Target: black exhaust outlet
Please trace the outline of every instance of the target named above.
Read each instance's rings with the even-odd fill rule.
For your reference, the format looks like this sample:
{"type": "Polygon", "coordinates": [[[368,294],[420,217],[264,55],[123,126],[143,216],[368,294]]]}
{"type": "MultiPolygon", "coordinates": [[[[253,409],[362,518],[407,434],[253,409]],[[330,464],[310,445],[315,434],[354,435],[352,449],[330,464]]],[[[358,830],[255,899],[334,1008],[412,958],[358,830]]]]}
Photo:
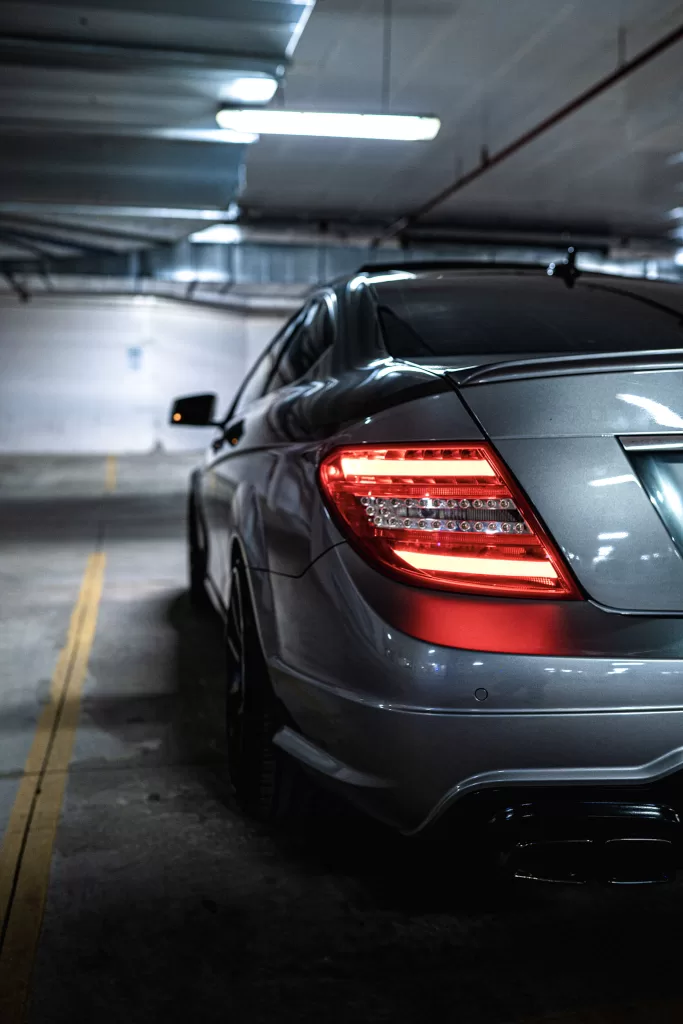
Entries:
{"type": "Polygon", "coordinates": [[[598,882],[609,885],[657,884],[674,881],[681,854],[681,823],[678,813],[671,808],[657,805],[616,802],[537,802],[506,807],[489,819],[500,853],[500,862],[504,870],[515,878],[569,884],[583,884],[598,882]]]}
{"type": "Polygon", "coordinates": [[[676,847],[673,841],[662,838],[619,838],[606,841],[602,849],[604,881],[609,884],[622,885],[673,882],[676,875],[676,847]]]}

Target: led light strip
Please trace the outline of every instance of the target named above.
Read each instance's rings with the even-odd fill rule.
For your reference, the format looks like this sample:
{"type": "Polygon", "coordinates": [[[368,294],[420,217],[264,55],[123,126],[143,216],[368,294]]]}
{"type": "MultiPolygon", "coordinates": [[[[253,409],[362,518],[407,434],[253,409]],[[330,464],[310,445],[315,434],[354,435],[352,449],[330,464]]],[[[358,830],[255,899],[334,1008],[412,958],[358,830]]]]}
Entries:
{"type": "Polygon", "coordinates": [[[497,510],[512,512],[518,510],[514,500],[506,497],[493,499],[485,497],[481,498],[430,499],[386,496],[377,498],[369,494],[360,496],[360,503],[364,506],[383,510],[389,512],[400,509],[404,515],[409,508],[420,510],[420,514],[428,515],[430,509],[439,509],[452,511],[458,509],[465,510],[472,509],[476,511],[497,510]]]}
{"type": "Polygon", "coordinates": [[[521,560],[487,558],[432,554],[395,549],[394,553],[414,568],[433,571],[454,572],[470,575],[557,579],[557,572],[549,561],[529,559],[521,560]]]}
{"type": "Polygon", "coordinates": [[[342,458],[341,463],[344,476],[403,477],[495,477],[496,473],[488,461],[482,459],[460,460],[409,460],[376,459],[362,458],[342,458]]]}
{"type": "Polygon", "coordinates": [[[484,532],[490,535],[494,534],[515,535],[530,534],[531,532],[525,524],[520,522],[513,523],[509,522],[461,520],[449,520],[405,518],[391,515],[376,516],[369,520],[375,527],[393,529],[472,533],[479,535],[484,532]]]}

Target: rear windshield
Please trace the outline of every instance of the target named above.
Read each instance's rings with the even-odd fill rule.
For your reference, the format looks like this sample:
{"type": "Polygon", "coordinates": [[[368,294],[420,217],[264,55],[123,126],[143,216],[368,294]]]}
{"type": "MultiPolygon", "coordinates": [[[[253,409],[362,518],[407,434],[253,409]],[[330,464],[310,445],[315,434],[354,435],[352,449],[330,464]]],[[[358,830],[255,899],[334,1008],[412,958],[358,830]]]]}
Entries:
{"type": "Polygon", "coordinates": [[[384,281],[373,286],[385,341],[389,354],[402,358],[475,356],[490,353],[500,357],[539,354],[560,355],[578,353],[683,348],[683,286],[584,276],[570,289],[561,280],[539,275],[465,275],[450,273],[417,276],[415,280],[384,281]]]}

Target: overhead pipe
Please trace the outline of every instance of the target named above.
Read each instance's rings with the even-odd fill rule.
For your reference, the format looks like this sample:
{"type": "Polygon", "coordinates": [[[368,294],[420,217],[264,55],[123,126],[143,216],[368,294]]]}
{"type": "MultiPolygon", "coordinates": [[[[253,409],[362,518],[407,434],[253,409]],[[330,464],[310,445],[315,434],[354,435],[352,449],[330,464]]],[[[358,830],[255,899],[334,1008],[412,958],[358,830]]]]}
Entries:
{"type": "MultiPolygon", "coordinates": [[[[420,243],[406,252],[387,252],[360,246],[344,248],[321,245],[266,245],[255,243],[228,245],[181,243],[130,252],[92,251],[75,256],[38,256],[37,245],[35,257],[0,259],[0,273],[31,274],[41,268],[57,280],[63,276],[121,279],[132,283],[144,281],[213,284],[218,288],[228,285],[232,288],[249,287],[315,288],[325,282],[351,275],[362,265],[377,263],[409,267],[413,261],[476,260],[484,264],[514,259],[520,262],[546,264],[563,258],[569,245],[580,248],[582,259],[592,257],[596,267],[610,255],[610,246],[577,239],[554,242],[538,239],[533,246],[524,243],[514,244],[473,238],[467,243],[460,242],[444,247],[420,243]]],[[[666,254],[632,253],[630,261],[637,256],[665,264],[673,266],[673,252],[666,254]]],[[[613,266],[629,262],[629,254],[623,252],[611,255],[613,266]]]]}
{"type": "MultiPolygon", "coordinates": [[[[94,281],[85,278],[79,286],[63,287],[52,279],[43,278],[43,288],[38,288],[39,276],[34,276],[28,281],[19,282],[15,276],[7,272],[1,272],[0,280],[6,279],[9,288],[22,303],[47,299],[88,300],[143,300],[167,302],[194,308],[208,309],[218,312],[236,312],[289,317],[301,307],[304,296],[281,296],[271,297],[231,296],[223,289],[213,293],[203,293],[196,291],[190,298],[186,297],[186,286],[179,292],[163,288],[153,281],[140,282],[145,287],[136,287],[117,281],[113,287],[102,288],[88,287],[94,281]],[[33,291],[29,290],[29,285],[33,285],[33,291]]],[[[0,302],[9,293],[0,287],[0,302]]]]}
{"type": "Polygon", "coordinates": [[[389,239],[393,238],[440,205],[447,199],[509,158],[590,102],[683,39],[683,26],[682,24],[612,72],[500,150],[492,154],[484,149],[480,165],[462,175],[411,213],[392,222],[373,242],[374,248],[389,239]]]}
{"type": "MultiPolygon", "coordinates": [[[[537,225],[517,229],[464,225],[456,226],[428,223],[402,233],[400,240],[390,242],[384,249],[395,248],[398,257],[405,250],[468,246],[566,249],[571,244],[584,251],[608,252],[616,245],[624,246],[623,234],[594,233],[580,228],[570,232],[537,225]]],[[[217,226],[214,222],[196,225],[188,238],[191,242],[207,246],[219,245],[233,251],[243,245],[273,246],[330,250],[369,250],[380,224],[350,224],[322,220],[317,223],[280,218],[254,219],[247,215],[240,219],[219,222],[218,226],[234,229],[238,240],[231,244],[210,241],[210,230],[217,226]],[[209,231],[205,242],[201,237],[204,231],[209,231]]],[[[114,229],[96,222],[84,224],[63,220],[50,220],[4,212],[0,203],[0,231],[22,236],[37,243],[76,251],[114,253],[173,248],[185,239],[137,233],[128,229],[114,229]]],[[[671,241],[660,237],[633,236],[628,243],[652,255],[673,253],[675,246],[671,241]]]]}

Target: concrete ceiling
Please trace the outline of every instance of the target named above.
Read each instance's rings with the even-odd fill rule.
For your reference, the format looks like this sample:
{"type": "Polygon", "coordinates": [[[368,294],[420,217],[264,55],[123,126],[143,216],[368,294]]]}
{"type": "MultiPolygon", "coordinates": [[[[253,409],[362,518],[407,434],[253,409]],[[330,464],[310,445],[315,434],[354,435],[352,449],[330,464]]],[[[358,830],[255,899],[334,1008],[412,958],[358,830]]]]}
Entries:
{"type": "MultiPolygon", "coordinates": [[[[249,152],[243,206],[273,213],[386,221],[408,213],[463,172],[477,165],[484,145],[492,154],[683,21],[681,0],[422,0],[392,0],[389,108],[397,112],[436,113],[444,122],[435,142],[419,144],[264,138],[249,152]]],[[[663,236],[671,226],[666,212],[683,204],[683,163],[675,163],[683,148],[683,43],[678,44],[439,208],[428,218],[432,223],[494,228],[545,228],[663,236]]],[[[320,0],[302,37],[285,89],[286,105],[294,109],[378,110],[382,100],[385,0],[320,0]]]]}
{"type": "MultiPolygon", "coordinates": [[[[180,239],[212,221],[222,220],[236,198],[246,223],[257,227],[328,223],[367,234],[408,213],[496,151],[683,22],[683,0],[339,0],[175,0],[80,0],[73,6],[58,0],[0,2],[0,261],[129,251],[180,239]],[[442,133],[431,144],[266,137],[250,147],[215,141],[215,113],[227,83],[239,73],[269,73],[282,81],[274,104],[296,109],[435,113],[443,120],[442,133]]],[[[674,244],[678,210],[683,235],[683,43],[678,43],[419,220],[416,231],[526,235],[627,238],[674,244]]]]}

